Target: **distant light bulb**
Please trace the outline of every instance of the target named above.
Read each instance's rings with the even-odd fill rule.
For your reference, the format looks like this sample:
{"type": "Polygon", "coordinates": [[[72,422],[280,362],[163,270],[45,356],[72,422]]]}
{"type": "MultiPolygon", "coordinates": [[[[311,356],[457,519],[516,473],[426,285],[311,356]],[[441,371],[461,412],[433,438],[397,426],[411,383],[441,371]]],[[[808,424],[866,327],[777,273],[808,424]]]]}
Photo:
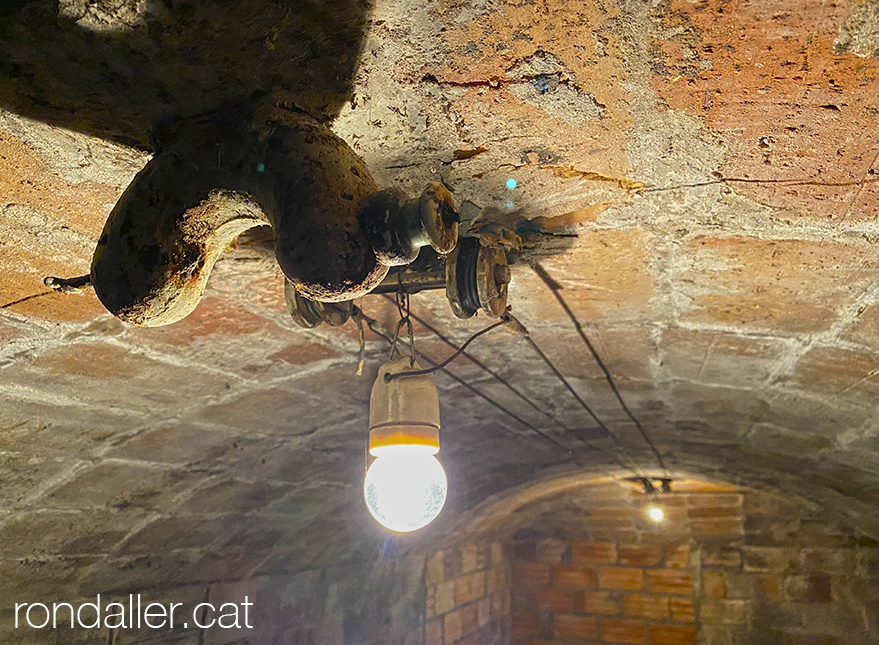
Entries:
{"type": "Polygon", "coordinates": [[[657,523],[663,521],[664,517],[664,511],[660,507],[656,506],[651,506],[648,510],[648,514],[651,520],[657,523]]]}
{"type": "Polygon", "coordinates": [[[388,529],[399,532],[408,532],[422,528],[435,519],[443,508],[447,494],[447,478],[442,466],[435,456],[436,449],[429,446],[415,445],[397,445],[374,449],[376,459],[368,469],[364,483],[364,495],[368,509],[375,519],[388,529]]]}

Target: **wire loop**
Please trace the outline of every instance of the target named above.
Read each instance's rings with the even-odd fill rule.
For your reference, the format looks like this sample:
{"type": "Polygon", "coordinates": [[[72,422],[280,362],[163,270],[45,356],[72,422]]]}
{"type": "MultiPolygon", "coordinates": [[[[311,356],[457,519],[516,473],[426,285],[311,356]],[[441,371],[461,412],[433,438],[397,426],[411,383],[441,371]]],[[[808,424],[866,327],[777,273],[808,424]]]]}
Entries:
{"type": "Polygon", "coordinates": [[[500,326],[508,323],[511,319],[509,315],[505,314],[501,320],[472,335],[455,353],[443,361],[429,368],[419,370],[385,375],[385,379],[388,383],[396,378],[426,375],[437,371],[443,368],[463,353],[468,346],[480,336],[500,326]]]}

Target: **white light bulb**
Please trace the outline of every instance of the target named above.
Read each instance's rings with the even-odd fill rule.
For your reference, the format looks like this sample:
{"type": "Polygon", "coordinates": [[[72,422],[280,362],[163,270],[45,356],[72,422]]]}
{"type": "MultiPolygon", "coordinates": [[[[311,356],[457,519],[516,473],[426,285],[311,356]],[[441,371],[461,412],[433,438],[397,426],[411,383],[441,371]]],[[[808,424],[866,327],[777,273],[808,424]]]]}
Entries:
{"type": "Polygon", "coordinates": [[[657,506],[651,506],[648,510],[648,514],[651,520],[657,523],[661,522],[664,518],[664,513],[662,509],[657,506]]]}
{"type": "Polygon", "coordinates": [[[368,469],[364,483],[364,495],[368,509],[375,519],[388,529],[399,532],[408,532],[422,528],[435,519],[442,509],[447,495],[447,480],[443,467],[435,457],[436,449],[430,446],[410,445],[398,445],[374,449],[376,459],[368,469]]]}

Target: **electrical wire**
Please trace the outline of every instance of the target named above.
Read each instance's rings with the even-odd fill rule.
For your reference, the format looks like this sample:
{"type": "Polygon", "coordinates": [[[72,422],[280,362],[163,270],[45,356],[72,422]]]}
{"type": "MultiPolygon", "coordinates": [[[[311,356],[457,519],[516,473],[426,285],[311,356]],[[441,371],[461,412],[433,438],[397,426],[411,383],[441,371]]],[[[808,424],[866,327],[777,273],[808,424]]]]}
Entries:
{"type": "Polygon", "coordinates": [[[92,285],[90,275],[85,275],[74,278],[68,279],[49,276],[44,279],[44,284],[52,290],[34,294],[0,305],[0,309],[7,309],[34,299],[40,298],[60,292],[63,293],[77,293],[92,285]]]}
{"type": "Polygon", "coordinates": [[[525,331],[523,335],[526,341],[535,352],[544,362],[553,374],[558,378],[579,404],[595,422],[606,434],[627,458],[630,462],[637,463],[637,461],[629,455],[623,443],[597,415],[576,391],[567,379],[546,354],[543,352],[530,335],[525,327],[519,323],[525,331]]]}
{"type": "Polygon", "coordinates": [[[389,382],[400,377],[427,375],[442,369],[463,353],[468,346],[479,337],[500,326],[505,324],[509,321],[508,317],[503,319],[472,335],[456,352],[446,359],[430,368],[415,371],[403,372],[385,375],[385,380],[389,382]]]}
{"type": "Polygon", "coordinates": [[[77,293],[82,291],[88,287],[93,286],[90,274],[84,275],[72,278],[63,278],[52,276],[45,277],[43,283],[54,291],[64,293],[77,293]]]}
{"type": "MultiPolygon", "coordinates": [[[[559,420],[553,415],[542,408],[509,382],[508,380],[468,353],[463,352],[460,354],[494,378],[530,407],[539,413],[545,416],[557,425],[566,430],[571,430],[563,422],[559,420]]],[[[441,341],[455,350],[460,349],[454,343],[423,319],[414,314],[410,314],[413,319],[437,337],[441,341]]]]}
{"type": "MultiPolygon", "coordinates": [[[[547,441],[562,449],[582,464],[587,465],[585,461],[568,446],[538,428],[523,418],[480,391],[447,369],[443,367],[442,371],[458,383],[494,407],[515,420],[524,427],[528,429],[547,441]]],[[[382,327],[378,321],[366,315],[358,307],[356,315],[364,320],[371,331],[389,343],[393,342],[389,333],[382,327]]],[[[577,440],[608,457],[622,468],[638,476],[637,472],[625,464],[616,456],[611,454],[600,446],[581,437],[574,435],[577,440]]],[[[419,351],[414,352],[422,359],[435,367],[438,363],[419,351]]]]}
{"type": "Polygon", "coordinates": [[[647,444],[655,455],[657,463],[667,477],[668,471],[661,453],[645,428],[634,415],[623,399],[609,371],[582,327],[579,321],[560,292],[562,286],[553,279],[539,263],[535,263],[531,265],[535,272],[547,286],[566,313],[573,324],[578,334],[585,344],[602,372],[615,397],[626,414],[636,427],[647,444]]]}
{"type": "Polygon", "coordinates": [[[366,348],[365,341],[365,336],[362,318],[355,316],[354,320],[358,330],[359,351],[358,354],[358,363],[356,373],[357,376],[362,376],[365,359],[366,348]]]}
{"type": "MultiPolygon", "coordinates": [[[[423,319],[410,312],[410,317],[423,326],[440,340],[457,351],[455,356],[462,355],[499,382],[530,407],[564,430],[576,436],[575,431],[553,415],[541,407],[499,374],[474,357],[464,352],[466,344],[460,348],[423,319]]],[[[635,473],[635,469],[624,464],[617,455],[612,455],[602,448],[594,444],[590,444],[590,447],[594,447],[610,457],[623,468],[635,473]]],[[[630,462],[637,463],[628,453],[623,445],[618,441],[613,441],[617,447],[630,462]]],[[[527,336],[527,329],[517,320],[511,317],[522,330],[522,335],[527,336]]],[[[611,434],[612,440],[617,439],[611,434]]],[[[385,296],[389,301],[392,298],[385,296]]],[[[580,437],[576,437],[580,440],[585,441],[580,437]]],[[[640,474],[641,479],[646,477],[640,474]]]]}

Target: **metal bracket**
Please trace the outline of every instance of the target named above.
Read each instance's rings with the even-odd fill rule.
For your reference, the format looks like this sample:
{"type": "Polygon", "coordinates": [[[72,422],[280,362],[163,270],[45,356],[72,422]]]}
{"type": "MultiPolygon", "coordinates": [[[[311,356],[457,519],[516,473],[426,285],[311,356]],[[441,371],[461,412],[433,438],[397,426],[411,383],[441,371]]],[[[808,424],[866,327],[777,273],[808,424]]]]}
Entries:
{"type": "MultiPolygon", "coordinates": [[[[464,319],[472,317],[481,309],[490,317],[500,318],[507,309],[508,287],[511,277],[506,255],[502,249],[482,246],[477,238],[461,238],[450,254],[444,258],[427,254],[406,270],[392,272],[370,292],[375,294],[404,292],[410,294],[426,290],[445,289],[452,310],[457,317],[464,319]]],[[[287,281],[285,289],[288,310],[296,323],[305,328],[312,328],[323,322],[333,325],[343,324],[350,316],[350,308],[343,313],[333,310],[327,311],[329,303],[316,302],[306,298],[287,281]]],[[[350,303],[331,303],[335,308],[350,303]]]]}

